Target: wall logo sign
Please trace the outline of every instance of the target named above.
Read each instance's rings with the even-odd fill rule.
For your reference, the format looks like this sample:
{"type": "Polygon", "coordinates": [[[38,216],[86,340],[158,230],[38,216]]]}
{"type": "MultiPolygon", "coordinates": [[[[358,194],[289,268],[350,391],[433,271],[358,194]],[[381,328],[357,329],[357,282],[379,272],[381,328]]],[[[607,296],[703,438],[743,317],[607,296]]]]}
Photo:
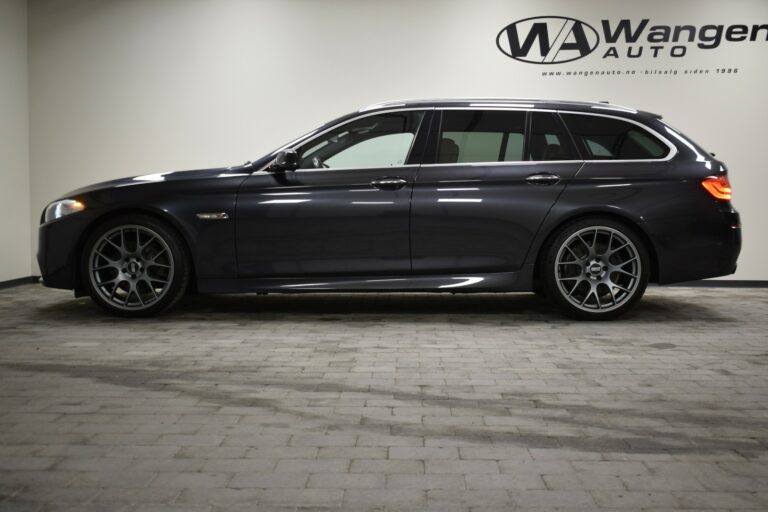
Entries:
{"type": "Polygon", "coordinates": [[[520,61],[538,64],[553,64],[569,62],[582,58],[591,53],[596,49],[599,43],[599,35],[593,27],[579,20],[571,18],[556,16],[542,16],[520,20],[513,23],[501,30],[497,37],[497,46],[505,55],[520,61]]]}
{"type": "MultiPolygon", "coordinates": [[[[605,47],[599,52],[603,59],[639,58],[645,55],[654,58],[667,56],[675,58],[684,57],[690,44],[702,49],[715,49],[723,42],[768,41],[768,24],[740,25],[650,25],[650,19],[638,20],[622,19],[616,22],[604,19],[600,26],[605,47]]],[[[502,53],[518,61],[537,64],[556,64],[570,62],[586,57],[600,47],[601,35],[593,26],[581,20],[559,16],[540,16],[515,21],[502,29],[496,37],[497,46],[502,53]]]]}

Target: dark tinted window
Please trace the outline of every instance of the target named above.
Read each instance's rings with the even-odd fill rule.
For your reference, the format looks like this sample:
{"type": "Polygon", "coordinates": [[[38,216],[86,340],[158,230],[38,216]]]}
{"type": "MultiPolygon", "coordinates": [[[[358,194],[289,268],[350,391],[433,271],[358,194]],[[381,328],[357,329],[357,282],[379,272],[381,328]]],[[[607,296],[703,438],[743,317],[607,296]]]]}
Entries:
{"type": "Polygon", "coordinates": [[[579,158],[576,154],[569,136],[555,114],[546,112],[532,112],[527,160],[540,161],[572,160],[579,158]]]}
{"type": "Polygon", "coordinates": [[[361,168],[399,166],[406,164],[410,150],[424,115],[424,111],[408,111],[387,113],[360,118],[345,124],[307,143],[298,150],[300,158],[299,168],[361,168]]]}
{"type": "Polygon", "coordinates": [[[587,159],[658,159],[664,157],[669,151],[668,147],[648,132],[635,124],[616,119],[590,115],[568,114],[561,114],[573,137],[581,144],[587,159]]]}
{"type": "Polygon", "coordinates": [[[442,125],[439,140],[437,163],[497,162],[502,161],[519,161],[523,159],[525,112],[515,111],[487,111],[447,110],[442,113],[442,125]]]}

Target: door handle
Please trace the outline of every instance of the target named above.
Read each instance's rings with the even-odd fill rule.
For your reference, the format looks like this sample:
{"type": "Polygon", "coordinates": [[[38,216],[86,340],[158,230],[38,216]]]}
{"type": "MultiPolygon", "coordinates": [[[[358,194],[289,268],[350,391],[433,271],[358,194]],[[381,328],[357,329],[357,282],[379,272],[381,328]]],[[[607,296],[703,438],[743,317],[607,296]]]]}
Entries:
{"type": "Polygon", "coordinates": [[[383,190],[395,190],[399,189],[403,187],[407,184],[407,180],[402,178],[396,177],[394,178],[384,178],[375,180],[371,182],[371,185],[376,188],[383,190]]]}
{"type": "Polygon", "coordinates": [[[562,179],[558,175],[547,173],[540,173],[531,175],[525,178],[526,182],[531,184],[538,185],[550,185],[558,183],[562,179]]]}

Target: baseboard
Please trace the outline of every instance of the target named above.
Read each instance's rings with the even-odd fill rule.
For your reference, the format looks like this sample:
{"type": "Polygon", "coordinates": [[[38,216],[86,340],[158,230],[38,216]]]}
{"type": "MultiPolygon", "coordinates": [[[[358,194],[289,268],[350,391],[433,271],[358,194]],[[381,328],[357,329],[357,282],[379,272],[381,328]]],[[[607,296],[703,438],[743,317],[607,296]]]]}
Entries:
{"type": "Polygon", "coordinates": [[[700,280],[677,283],[664,286],[683,287],[701,287],[724,288],[768,288],[768,281],[764,280],[713,280],[703,279],[705,280],[700,280]]]}
{"type": "Polygon", "coordinates": [[[29,276],[5,281],[0,282],[0,289],[4,289],[16,286],[27,284],[37,283],[40,277],[41,276],[29,276]]]}

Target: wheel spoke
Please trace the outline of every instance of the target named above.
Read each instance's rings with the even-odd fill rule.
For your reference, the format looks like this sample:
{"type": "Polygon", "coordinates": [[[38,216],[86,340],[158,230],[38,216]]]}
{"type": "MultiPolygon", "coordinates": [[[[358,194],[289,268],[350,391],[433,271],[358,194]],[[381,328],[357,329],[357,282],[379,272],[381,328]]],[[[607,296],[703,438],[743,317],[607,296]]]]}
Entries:
{"type": "Polygon", "coordinates": [[[114,259],[107,256],[98,250],[95,250],[95,254],[106,260],[111,262],[116,263],[120,260],[117,259],[114,259]]]}
{"type": "Polygon", "coordinates": [[[156,254],[150,259],[146,260],[148,264],[154,264],[159,257],[164,254],[168,252],[168,250],[164,248],[161,251],[156,254]]]}
{"type": "Polygon", "coordinates": [[[580,263],[586,260],[586,258],[582,258],[575,253],[569,246],[565,246],[565,249],[578,261],[568,263],[580,263]]]}
{"type": "Polygon", "coordinates": [[[140,253],[157,238],[155,235],[151,235],[148,241],[143,244],[141,244],[138,248],[137,252],[140,253]]]}
{"type": "Polygon", "coordinates": [[[109,238],[105,238],[105,242],[111,245],[119,251],[121,255],[125,253],[124,248],[118,245],[109,238]]]}
{"type": "Polygon", "coordinates": [[[629,246],[629,242],[626,242],[615,249],[610,251],[609,255],[612,255],[621,250],[629,246]]]}
{"type": "Polygon", "coordinates": [[[614,233],[615,232],[611,231],[610,234],[605,254],[609,254],[611,250],[611,246],[613,241],[614,233]]]}
{"type": "Polygon", "coordinates": [[[611,269],[610,268],[610,273],[621,273],[627,275],[631,277],[636,278],[638,277],[638,275],[625,270],[619,267],[615,267],[611,269]]]}
{"type": "Polygon", "coordinates": [[[118,270],[118,266],[114,264],[110,263],[110,264],[103,265],[96,267],[92,268],[92,272],[98,272],[109,268],[118,270]]]}
{"type": "Polygon", "coordinates": [[[582,235],[578,235],[577,237],[584,245],[587,249],[589,254],[591,251],[592,247],[580,236],[582,235]]]}
{"type": "Polygon", "coordinates": [[[616,267],[622,267],[638,259],[637,256],[633,256],[633,257],[627,260],[616,265],[616,267]]]}
{"type": "Polygon", "coordinates": [[[143,278],[142,281],[143,282],[148,286],[153,294],[155,299],[159,298],[159,297],[153,285],[148,278],[143,278]]]}

